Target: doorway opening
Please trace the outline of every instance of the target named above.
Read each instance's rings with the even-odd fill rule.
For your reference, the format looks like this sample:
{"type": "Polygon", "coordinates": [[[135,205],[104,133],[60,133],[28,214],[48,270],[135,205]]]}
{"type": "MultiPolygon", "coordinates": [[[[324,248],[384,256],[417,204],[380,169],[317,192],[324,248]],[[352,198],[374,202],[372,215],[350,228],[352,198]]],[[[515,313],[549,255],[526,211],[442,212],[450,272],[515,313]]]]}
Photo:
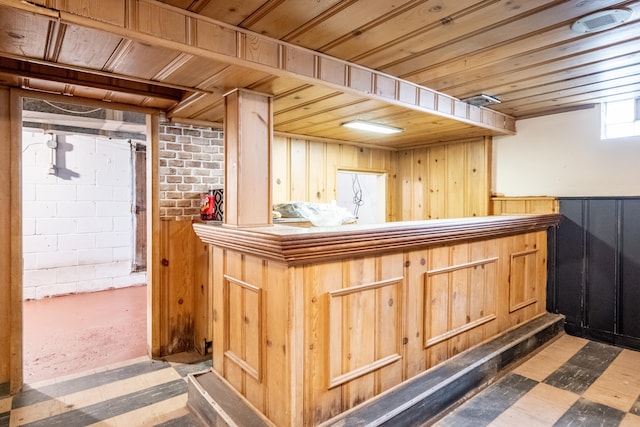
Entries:
{"type": "Polygon", "coordinates": [[[23,361],[24,382],[29,383],[84,371],[146,354],[146,118],[145,114],[45,99],[23,98],[22,126],[23,320],[23,361]]]}

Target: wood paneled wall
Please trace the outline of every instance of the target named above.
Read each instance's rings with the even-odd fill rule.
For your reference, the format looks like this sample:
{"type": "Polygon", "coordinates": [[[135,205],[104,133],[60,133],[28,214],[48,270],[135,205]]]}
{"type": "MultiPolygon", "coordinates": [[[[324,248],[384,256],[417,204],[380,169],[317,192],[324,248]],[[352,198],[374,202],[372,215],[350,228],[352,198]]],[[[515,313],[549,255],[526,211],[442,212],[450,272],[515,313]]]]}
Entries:
{"type": "Polygon", "coordinates": [[[640,302],[640,197],[576,198],[559,198],[560,210],[564,217],[557,229],[555,242],[551,242],[549,250],[550,268],[548,299],[548,310],[566,315],[566,329],[569,333],[626,347],[640,350],[640,324],[638,314],[640,302]]]}
{"type": "Polygon", "coordinates": [[[316,425],[377,395],[443,361],[477,344],[545,312],[546,292],[546,231],[394,252],[294,266],[230,249],[213,246],[213,367],[223,377],[258,410],[277,425],[316,425]]]}
{"type": "Polygon", "coordinates": [[[387,221],[396,221],[464,217],[489,215],[491,141],[489,137],[468,141],[396,152],[386,150],[281,137],[275,137],[273,144],[272,164],[273,196],[274,203],[294,201],[328,202],[336,197],[337,169],[383,172],[387,173],[387,221]]]}
{"type": "Polygon", "coordinates": [[[192,220],[162,220],[160,230],[160,272],[159,303],[160,340],[159,357],[193,349],[204,355],[204,340],[211,341],[210,324],[208,313],[210,308],[209,295],[209,256],[208,245],[201,242],[193,230],[192,220]]]}
{"type": "MultiPolygon", "coordinates": [[[[272,196],[274,204],[291,201],[328,202],[337,199],[337,169],[343,169],[382,172],[387,173],[387,189],[393,188],[395,179],[396,155],[394,151],[361,147],[353,145],[338,144],[276,136],[272,144],[272,196]]],[[[387,199],[387,221],[393,221],[395,216],[393,202],[393,195],[387,199]]]]}
{"type": "Polygon", "coordinates": [[[398,152],[398,169],[397,189],[398,213],[397,220],[413,220],[483,216],[488,215],[488,205],[490,192],[491,154],[491,138],[480,138],[469,141],[398,152]]]}
{"type": "Polygon", "coordinates": [[[559,213],[559,207],[558,198],[545,196],[543,197],[491,197],[491,215],[498,215],[527,214],[534,214],[559,213]]]}

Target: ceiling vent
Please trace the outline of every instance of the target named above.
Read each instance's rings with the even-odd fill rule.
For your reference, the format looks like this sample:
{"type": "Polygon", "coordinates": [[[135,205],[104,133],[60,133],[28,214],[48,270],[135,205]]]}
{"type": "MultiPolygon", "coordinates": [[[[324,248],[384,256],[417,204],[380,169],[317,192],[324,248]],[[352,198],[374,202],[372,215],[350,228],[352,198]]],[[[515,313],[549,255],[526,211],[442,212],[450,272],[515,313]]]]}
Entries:
{"type": "Polygon", "coordinates": [[[485,106],[493,104],[497,104],[501,102],[498,98],[488,95],[483,94],[476,95],[460,100],[474,106],[485,106]]]}
{"type": "Polygon", "coordinates": [[[632,13],[629,9],[613,9],[598,12],[588,15],[576,21],[572,24],[571,29],[574,33],[582,34],[603,31],[618,26],[625,22],[631,17],[632,13]]]}

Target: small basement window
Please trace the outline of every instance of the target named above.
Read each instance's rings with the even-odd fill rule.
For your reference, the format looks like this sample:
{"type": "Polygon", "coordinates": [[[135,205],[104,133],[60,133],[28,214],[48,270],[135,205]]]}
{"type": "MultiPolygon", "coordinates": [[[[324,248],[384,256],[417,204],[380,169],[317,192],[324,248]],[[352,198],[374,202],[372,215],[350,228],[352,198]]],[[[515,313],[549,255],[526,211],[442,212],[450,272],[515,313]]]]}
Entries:
{"type": "Polygon", "coordinates": [[[601,140],[640,136],[640,98],[635,98],[618,101],[608,102],[602,104],[602,131],[601,140]]]}

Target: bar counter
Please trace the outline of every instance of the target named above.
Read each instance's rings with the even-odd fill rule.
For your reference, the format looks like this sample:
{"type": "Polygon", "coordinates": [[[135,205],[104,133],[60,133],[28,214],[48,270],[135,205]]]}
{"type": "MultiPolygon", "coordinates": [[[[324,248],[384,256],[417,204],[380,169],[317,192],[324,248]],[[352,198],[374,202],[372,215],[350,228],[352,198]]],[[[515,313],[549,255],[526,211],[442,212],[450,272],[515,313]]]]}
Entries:
{"type": "Polygon", "coordinates": [[[330,422],[331,418],[376,396],[467,349],[545,313],[546,295],[547,230],[559,223],[560,214],[486,217],[402,222],[371,225],[345,225],[337,227],[298,227],[279,224],[264,227],[240,228],[198,223],[193,228],[202,241],[210,245],[213,348],[213,372],[233,388],[266,422],[281,426],[309,426],[330,422]]]}

